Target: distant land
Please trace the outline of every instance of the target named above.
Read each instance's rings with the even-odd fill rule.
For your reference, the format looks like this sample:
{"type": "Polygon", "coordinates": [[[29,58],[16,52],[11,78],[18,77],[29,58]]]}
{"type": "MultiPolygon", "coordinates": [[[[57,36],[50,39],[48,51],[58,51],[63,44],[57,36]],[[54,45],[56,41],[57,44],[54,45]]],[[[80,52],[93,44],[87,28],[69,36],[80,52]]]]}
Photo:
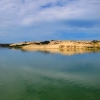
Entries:
{"type": "Polygon", "coordinates": [[[70,40],[72,41],[66,40],[52,40],[48,41],[44,41],[38,42],[31,41],[33,42],[22,42],[18,43],[6,44],[0,44],[0,47],[7,47],[14,48],[29,49],[92,49],[97,48],[95,49],[100,49],[100,41],[99,40],[85,41],[74,41],[70,40]]]}

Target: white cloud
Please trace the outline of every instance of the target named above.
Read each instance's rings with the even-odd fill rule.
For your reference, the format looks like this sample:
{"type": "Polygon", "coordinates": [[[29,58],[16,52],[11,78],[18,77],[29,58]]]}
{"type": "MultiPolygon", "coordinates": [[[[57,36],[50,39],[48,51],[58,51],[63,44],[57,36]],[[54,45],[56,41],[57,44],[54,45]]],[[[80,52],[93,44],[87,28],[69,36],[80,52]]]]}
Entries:
{"type": "Polygon", "coordinates": [[[1,25],[0,26],[8,27],[10,25],[27,25],[36,24],[37,22],[50,21],[67,20],[79,20],[77,19],[84,20],[95,20],[100,19],[100,15],[99,11],[100,5],[100,1],[98,0],[71,0],[73,1],[67,0],[1,0],[0,3],[0,21],[1,25]],[[52,6],[51,7],[43,8],[41,7],[46,5],[50,3],[51,3],[52,6]],[[59,1],[61,5],[62,3],[62,6],[56,3],[58,3],[59,1]]]}
{"type": "Polygon", "coordinates": [[[59,33],[63,31],[64,32],[70,34],[70,33],[79,32],[81,35],[81,31],[83,33],[91,34],[95,33],[94,34],[98,35],[100,31],[100,15],[99,11],[100,7],[100,0],[0,0],[0,40],[1,38],[2,37],[10,40],[10,37],[14,38],[12,39],[23,37],[38,37],[38,33],[40,38],[43,36],[55,36],[59,35],[59,33]],[[67,21],[73,20],[79,20],[85,22],[92,21],[96,21],[97,23],[93,25],[91,26],[93,27],[86,27],[85,28],[84,23],[82,27],[79,27],[79,25],[70,25],[67,22],[67,21]],[[65,24],[62,22],[66,22],[65,24]]]}

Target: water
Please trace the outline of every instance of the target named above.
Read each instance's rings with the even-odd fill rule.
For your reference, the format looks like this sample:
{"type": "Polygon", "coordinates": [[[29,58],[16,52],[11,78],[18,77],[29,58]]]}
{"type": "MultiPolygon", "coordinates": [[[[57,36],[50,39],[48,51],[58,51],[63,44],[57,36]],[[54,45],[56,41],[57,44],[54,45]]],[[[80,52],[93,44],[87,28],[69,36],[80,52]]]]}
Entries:
{"type": "Polygon", "coordinates": [[[60,50],[58,53],[58,50],[36,50],[32,51],[16,50],[12,49],[0,48],[0,100],[100,100],[100,54],[99,52],[94,50],[85,51],[79,50],[75,51],[69,50],[71,51],[65,50],[60,50]]]}

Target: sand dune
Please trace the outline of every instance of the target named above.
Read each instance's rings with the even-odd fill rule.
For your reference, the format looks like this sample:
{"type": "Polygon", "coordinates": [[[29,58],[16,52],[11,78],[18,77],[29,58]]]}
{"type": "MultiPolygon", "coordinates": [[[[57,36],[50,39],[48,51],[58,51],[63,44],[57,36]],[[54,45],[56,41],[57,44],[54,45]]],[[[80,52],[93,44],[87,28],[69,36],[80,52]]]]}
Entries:
{"type": "Polygon", "coordinates": [[[52,40],[50,41],[36,42],[26,42],[11,44],[10,47],[19,47],[23,49],[79,49],[94,48],[99,48],[100,50],[100,41],[92,40],[94,41],[64,41],[56,40],[52,40]]]}

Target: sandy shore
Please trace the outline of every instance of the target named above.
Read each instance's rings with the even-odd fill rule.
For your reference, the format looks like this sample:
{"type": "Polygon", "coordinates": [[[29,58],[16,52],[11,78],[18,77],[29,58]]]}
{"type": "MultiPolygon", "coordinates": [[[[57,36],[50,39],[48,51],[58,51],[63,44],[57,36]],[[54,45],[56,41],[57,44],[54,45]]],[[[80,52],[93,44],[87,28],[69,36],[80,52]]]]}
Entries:
{"type": "Polygon", "coordinates": [[[36,42],[26,42],[11,44],[10,47],[17,47],[15,48],[19,47],[25,49],[72,49],[87,48],[100,48],[100,41],[92,40],[94,41],[64,41],[56,40],[52,40],[50,41],[36,42]]]}
{"type": "Polygon", "coordinates": [[[95,41],[97,40],[91,41],[66,41],[68,40],[64,41],[56,40],[51,40],[51,41],[35,42],[24,42],[12,44],[10,44],[11,49],[12,48],[18,48],[24,51],[37,51],[45,53],[59,53],[65,55],[69,55],[80,54],[89,53],[96,52],[100,52],[100,41],[95,41]]]}

